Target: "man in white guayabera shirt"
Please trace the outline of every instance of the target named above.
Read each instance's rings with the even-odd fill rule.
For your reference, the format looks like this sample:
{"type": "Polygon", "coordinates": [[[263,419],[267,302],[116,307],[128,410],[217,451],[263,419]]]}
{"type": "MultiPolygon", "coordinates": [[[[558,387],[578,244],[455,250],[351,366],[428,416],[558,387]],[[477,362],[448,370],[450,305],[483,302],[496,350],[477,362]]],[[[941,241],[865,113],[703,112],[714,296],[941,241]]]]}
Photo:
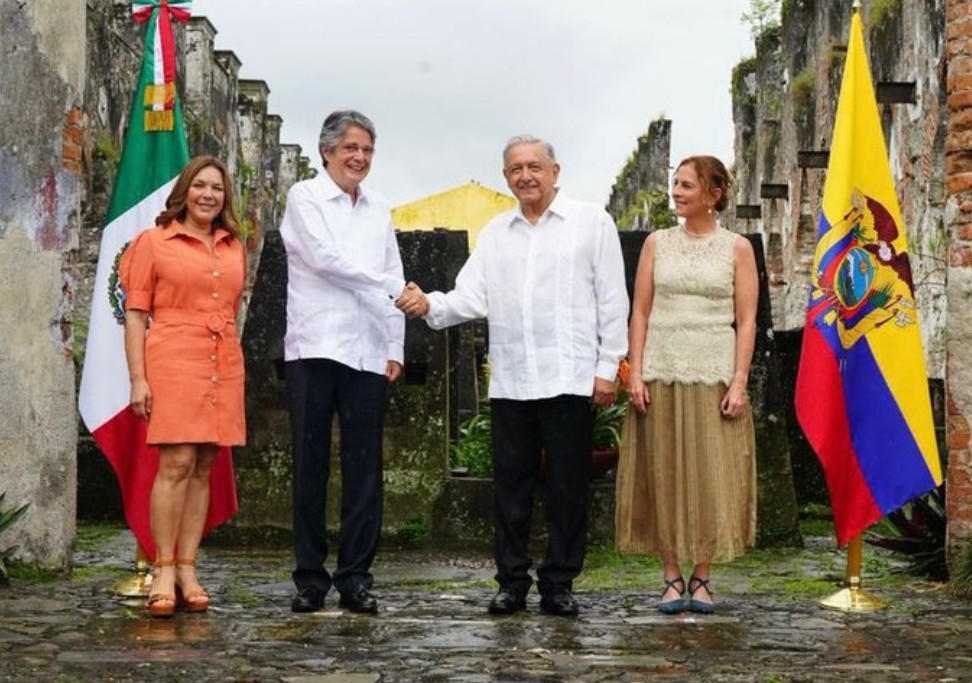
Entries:
{"type": "Polygon", "coordinates": [[[532,561],[528,551],[533,494],[538,482],[541,450],[547,455],[545,476],[548,541],[546,557],[536,570],[542,612],[569,617],[579,612],[571,592],[573,581],[581,571],[586,548],[588,509],[588,475],[595,408],[615,401],[614,382],[620,361],[626,353],[628,302],[619,236],[611,217],[600,207],[568,198],[556,186],[560,168],[550,143],[527,135],[510,139],[503,152],[504,175],[520,206],[493,219],[481,232],[477,246],[458,275],[454,291],[425,294],[412,282],[397,303],[409,316],[422,316],[432,328],[439,329],[477,318],[488,318],[491,413],[495,495],[495,558],[499,591],[488,605],[491,614],[511,614],[525,609],[532,561]]]}
{"type": "Polygon", "coordinates": [[[290,603],[294,612],[313,612],[321,609],[332,584],[340,594],[339,606],[355,612],[376,613],[378,604],[370,591],[373,579],[370,569],[377,548],[382,524],[382,437],[386,385],[401,376],[404,351],[404,316],[393,304],[404,288],[403,269],[388,205],[383,198],[360,185],[370,171],[376,137],[373,123],[357,111],[336,111],[326,118],[318,141],[326,173],[292,186],[280,230],[288,257],[287,329],[284,342],[288,406],[293,438],[294,469],[293,516],[296,565],[292,576],[298,591],[290,603]],[[338,541],[337,565],[332,577],[325,567],[328,552],[326,522],[332,416],[339,416],[342,483],[341,526],[338,541]]]}

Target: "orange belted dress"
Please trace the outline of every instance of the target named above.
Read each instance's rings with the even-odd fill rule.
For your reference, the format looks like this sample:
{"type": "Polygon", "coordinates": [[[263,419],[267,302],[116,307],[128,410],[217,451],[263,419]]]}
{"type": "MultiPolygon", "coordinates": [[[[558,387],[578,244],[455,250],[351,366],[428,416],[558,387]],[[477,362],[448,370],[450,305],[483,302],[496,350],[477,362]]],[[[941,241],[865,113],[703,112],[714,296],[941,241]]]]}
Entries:
{"type": "Polygon", "coordinates": [[[151,445],[182,443],[211,443],[226,447],[245,444],[244,363],[236,326],[245,274],[245,257],[242,243],[221,227],[215,230],[213,251],[203,242],[190,234],[175,220],[167,226],[143,230],[124,253],[119,269],[127,309],[149,311],[151,319],[145,345],[145,370],[153,401],[147,429],[147,442],[151,445]]]}

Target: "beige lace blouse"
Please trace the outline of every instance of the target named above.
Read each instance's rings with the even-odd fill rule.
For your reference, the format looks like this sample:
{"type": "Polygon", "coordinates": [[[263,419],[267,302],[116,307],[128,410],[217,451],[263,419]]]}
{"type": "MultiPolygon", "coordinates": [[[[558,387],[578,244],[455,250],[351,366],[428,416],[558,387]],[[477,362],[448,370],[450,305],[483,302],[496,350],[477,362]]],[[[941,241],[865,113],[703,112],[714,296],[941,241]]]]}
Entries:
{"type": "Polygon", "coordinates": [[[734,295],[734,233],[718,226],[711,235],[701,238],[688,235],[681,226],[655,232],[654,294],[643,358],[643,377],[645,381],[658,380],[667,383],[731,384],[735,366],[734,295]]]}

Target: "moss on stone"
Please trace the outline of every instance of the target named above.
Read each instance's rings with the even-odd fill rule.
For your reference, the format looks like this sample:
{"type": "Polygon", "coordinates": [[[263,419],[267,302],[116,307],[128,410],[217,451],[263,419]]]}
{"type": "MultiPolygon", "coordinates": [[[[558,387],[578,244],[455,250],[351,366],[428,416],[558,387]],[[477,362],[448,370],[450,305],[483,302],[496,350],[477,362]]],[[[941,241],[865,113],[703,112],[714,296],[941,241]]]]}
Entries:
{"type": "Polygon", "coordinates": [[[950,579],[949,588],[952,593],[957,596],[968,600],[972,600],[972,543],[968,543],[957,552],[957,554],[950,564],[950,579]]]}
{"type": "Polygon", "coordinates": [[[745,81],[746,77],[755,72],[758,64],[758,59],[754,56],[738,63],[733,69],[731,77],[731,92],[733,100],[745,104],[755,104],[755,95],[745,93],[745,81]]]}
{"type": "Polygon", "coordinates": [[[649,226],[653,229],[657,229],[671,226],[677,221],[674,211],[670,208],[667,193],[653,190],[643,190],[638,193],[619,218],[617,222],[617,227],[622,230],[634,229],[637,218],[647,217],[649,226]]]}
{"type": "Polygon", "coordinates": [[[900,4],[899,0],[874,0],[869,13],[869,25],[872,30],[879,29],[887,22],[891,21],[900,10],[900,4]]]}
{"type": "Polygon", "coordinates": [[[811,115],[815,102],[815,93],[816,81],[814,73],[808,68],[797,75],[793,80],[790,87],[791,96],[794,109],[794,116],[798,119],[805,119],[811,115]]]}

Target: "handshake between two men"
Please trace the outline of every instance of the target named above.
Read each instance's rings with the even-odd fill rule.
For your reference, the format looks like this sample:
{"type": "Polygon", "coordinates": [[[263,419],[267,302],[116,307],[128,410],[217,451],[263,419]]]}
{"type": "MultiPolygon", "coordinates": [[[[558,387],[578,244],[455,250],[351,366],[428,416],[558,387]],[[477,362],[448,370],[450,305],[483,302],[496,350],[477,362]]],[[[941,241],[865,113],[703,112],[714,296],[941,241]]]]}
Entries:
{"type": "Polygon", "coordinates": [[[410,318],[416,318],[423,317],[428,314],[430,305],[428,298],[418,285],[413,282],[408,282],[399,297],[395,302],[396,307],[403,311],[410,318]]]}

